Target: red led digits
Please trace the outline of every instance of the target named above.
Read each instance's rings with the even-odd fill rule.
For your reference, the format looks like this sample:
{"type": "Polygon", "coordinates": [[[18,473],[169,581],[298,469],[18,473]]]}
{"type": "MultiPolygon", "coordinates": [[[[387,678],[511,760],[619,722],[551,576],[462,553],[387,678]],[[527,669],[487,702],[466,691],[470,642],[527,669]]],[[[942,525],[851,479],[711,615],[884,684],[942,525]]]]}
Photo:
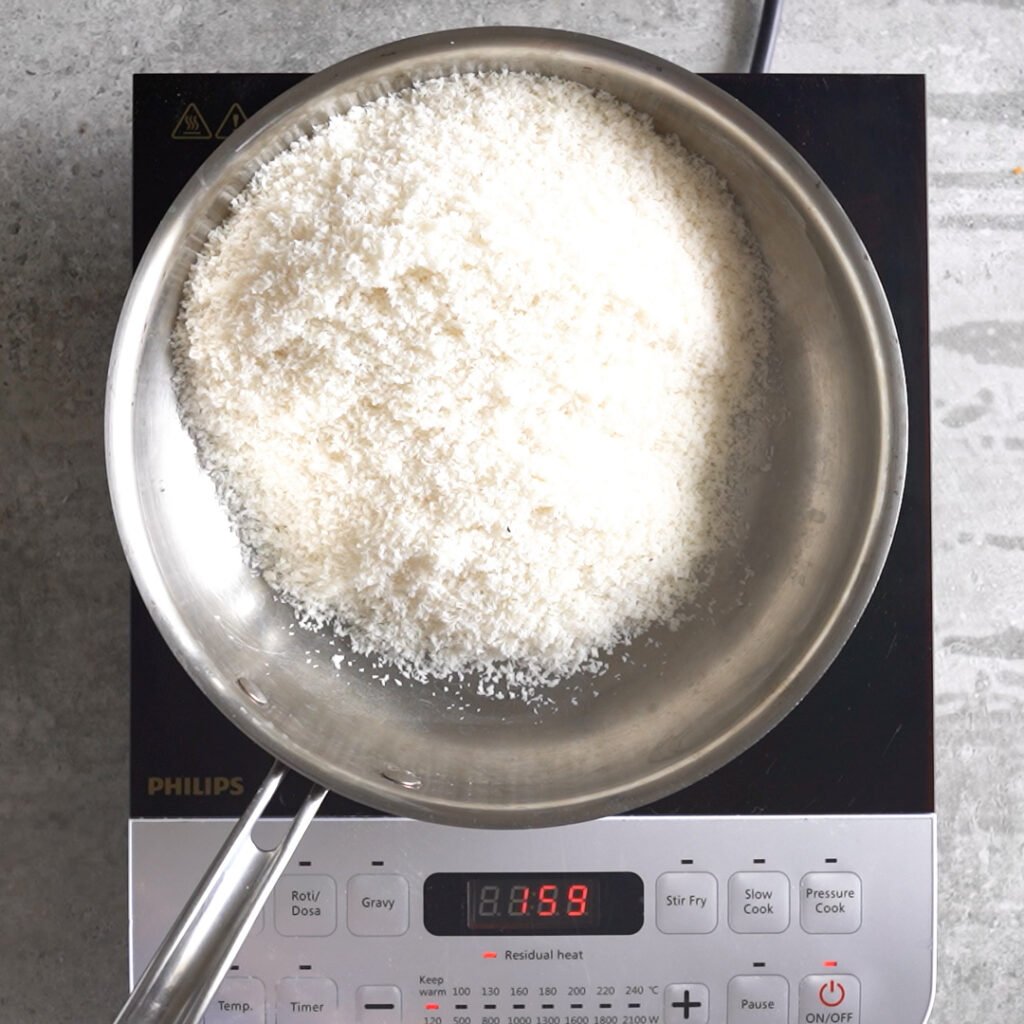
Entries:
{"type": "Polygon", "coordinates": [[[544,884],[539,887],[538,894],[538,904],[537,915],[541,917],[548,917],[553,916],[557,913],[558,901],[558,887],[553,884],[544,884]]]}
{"type": "Polygon", "coordinates": [[[524,885],[512,885],[510,891],[510,895],[508,912],[510,916],[518,917],[525,916],[528,912],[530,888],[524,885]]]}
{"type": "Polygon", "coordinates": [[[588,885],[584,884],[569,885],[567,901],[567,916],[572,917],[578,917],[586,915],[589,890],[588,885]]]}
{"type": "Polygon", "coordinates": [[[504,918],[553,918],[561,916],[574,918],[587,916],[590,891],[588,883],[574,883],[568,885],[563,902],[561,885],[545,881],[534,890],[530,885],[493,883],[480,885],[476,890],[475,901],[475,918],[480,919],[492,918],[501,919],[504,905],[504,918]]]}
{"type": "MultiPolygon", "coordinates": [[[[455,874],[431,876],[425,889],[425,919],[432,934],[477,934],[487,932],[499,934],[620,934],[605,930],[616,925],[615,903],[608,900],[604,877],[619,879],[617,875],[585,875],[565,873],[524,873],[518,874],[491,873],[474,875],[455,874]]],[[[615,891],[623,905],[633,912],[639,907],[642,914],[642,892],[634,891],[641,885],[638,880],[615,891]]],[[[636,876],[622,875],[631,880],[636,876]]]]}

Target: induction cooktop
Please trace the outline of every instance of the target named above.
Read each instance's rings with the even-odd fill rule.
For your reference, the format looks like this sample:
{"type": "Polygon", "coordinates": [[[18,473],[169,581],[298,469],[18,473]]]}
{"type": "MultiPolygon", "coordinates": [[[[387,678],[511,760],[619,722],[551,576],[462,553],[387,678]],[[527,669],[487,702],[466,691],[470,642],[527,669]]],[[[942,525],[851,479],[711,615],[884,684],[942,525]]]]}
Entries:
{"type": "MultiPolygon", "coordinates": [[[[870,253],[892,307],[906,373],[909,410],[909,455],[904,500],[890,553],[873,597],[849,641],[813,691],[761,741],[704,780],[631,814],[581,825],[516,833],[463,830],[402,821],[331,794],[208,1011],[206,1022],[363,1021],[380,1024],[679,1024],[721,1022],[836,1024],[924,1021],[932,995],[934,922],[934,834],[927,267],[924,82],[920,76],[708,75],[709,79],[758,113],[804,156],[845,209],[870,253]]],[[[189,680],[133,591],[131,611],[131,972],[138,974],[271,764],[271,758],[228,722],[189,680]]],[[[137,262],[164,212],[202,161],[257,109],[305,76],[293,74],[136,75],[134,86],[134,254],[137,262]]],[[[271,814],[293,814],[307,788],[298,780],[277,792],[271,814]]]]}

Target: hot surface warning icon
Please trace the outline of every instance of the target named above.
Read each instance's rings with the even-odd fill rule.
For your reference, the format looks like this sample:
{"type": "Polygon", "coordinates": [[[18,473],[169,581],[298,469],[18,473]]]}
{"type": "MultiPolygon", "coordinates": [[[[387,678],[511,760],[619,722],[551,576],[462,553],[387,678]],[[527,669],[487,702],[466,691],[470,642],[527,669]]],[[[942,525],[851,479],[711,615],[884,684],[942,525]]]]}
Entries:
{"type": "Polygon", "coordinates": [[[194,102],[190,102],[177,122],[171,134],[171,138],[177,140],[208,140],[213,137],[208,125],[194,102]]]}
{"type": "Polygon", "coordinates": [[[243,123],[247,118],[239,103],[235,102],[230,107],[221,122],[215,134],[216,139],[224,139],[243,123]]]}

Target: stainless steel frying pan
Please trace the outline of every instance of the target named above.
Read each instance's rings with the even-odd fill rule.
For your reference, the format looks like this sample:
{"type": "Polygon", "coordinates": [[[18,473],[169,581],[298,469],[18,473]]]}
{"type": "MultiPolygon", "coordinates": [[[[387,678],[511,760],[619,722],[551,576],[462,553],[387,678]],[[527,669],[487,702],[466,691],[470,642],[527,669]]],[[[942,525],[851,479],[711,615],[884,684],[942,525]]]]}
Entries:
{"type": "Polygon", "coordinates": [[[865,249],[840,207],[794,150],[750,111],[704,80],[642,52],[603,40],[548,30],[485,28],[425,36],[386,46],[335,65],[294,87],[238,129],[201,168],[169,210],[146,251],[124,305],[111,357],[106,410],[107,465],[117,526],[136,582],[165,640],[205,694],[253,740],[318,785],[281,849],[263,854],[250,841],[251,820],[267,802],[283,770],[276,770],[119,1020],[196,1020],[327,787],[384,810],[451,825],[520,828],[567,823],[620,811],[678,790],[730,760],[778,722],[814,685],[854,628],[880,572],[896,522],[905,468],[906,414],[902,366],[888,305],[865,249]],[[541,709],[477,696],[472,685],[384,687],[367,681],[373,666],[344,650],[337,638],[297,630],[291,613],[251,571],[178,416],[170,378],[169,337],[185,276],[198,249],[257,168],[331,115],[430,76],[502,67],[559,75],[606,90],[652,116],[657,126],[712,162],[729,182],[763,249],[777,306],[773,338],[776,377],[762,443],[772,466],[745,490],[748,536],[717,567],[706,596],[715,609],[673,633],[656,630],[607,675],[567,680],[541,709]]]}

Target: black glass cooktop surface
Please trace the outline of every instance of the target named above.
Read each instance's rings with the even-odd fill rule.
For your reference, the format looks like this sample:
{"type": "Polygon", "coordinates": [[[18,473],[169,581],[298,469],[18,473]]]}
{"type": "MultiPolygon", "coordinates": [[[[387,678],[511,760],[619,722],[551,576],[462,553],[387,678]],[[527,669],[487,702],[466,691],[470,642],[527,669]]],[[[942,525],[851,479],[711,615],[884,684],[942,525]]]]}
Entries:
{"type": "MultiPolygon", "coordinates": [[[[871,602],[848,643],[811,694],[758,744],[704,780],[635,813],[696,815],[920,813],[933,811],[931,560],[928,397],[927,249],[924,82],[921,76],[775,75],[709,75],[712,81],[752,108],[800,151],[846,210],[872,257],[890,301],[901,344],[909,396],[909,459],[905,496],[890,556],[871,602]]],[[[131,622],[131,813],[133,817],[235,816],[239,814],[270,764],[270,757],[222,717],[177,664],[133,590],[131,622]]],[[[137,262],[164,212],[198,166],[240,122],[304,76],[291,74],[136,75],[134,82],[134,254],[137,262]]],[[[322,814],[377,814],[332,794],[322,814]]],[[[303,788],[296,781],[276,798],[274,813],[284,813],[295,807],[303,788]]]]}

